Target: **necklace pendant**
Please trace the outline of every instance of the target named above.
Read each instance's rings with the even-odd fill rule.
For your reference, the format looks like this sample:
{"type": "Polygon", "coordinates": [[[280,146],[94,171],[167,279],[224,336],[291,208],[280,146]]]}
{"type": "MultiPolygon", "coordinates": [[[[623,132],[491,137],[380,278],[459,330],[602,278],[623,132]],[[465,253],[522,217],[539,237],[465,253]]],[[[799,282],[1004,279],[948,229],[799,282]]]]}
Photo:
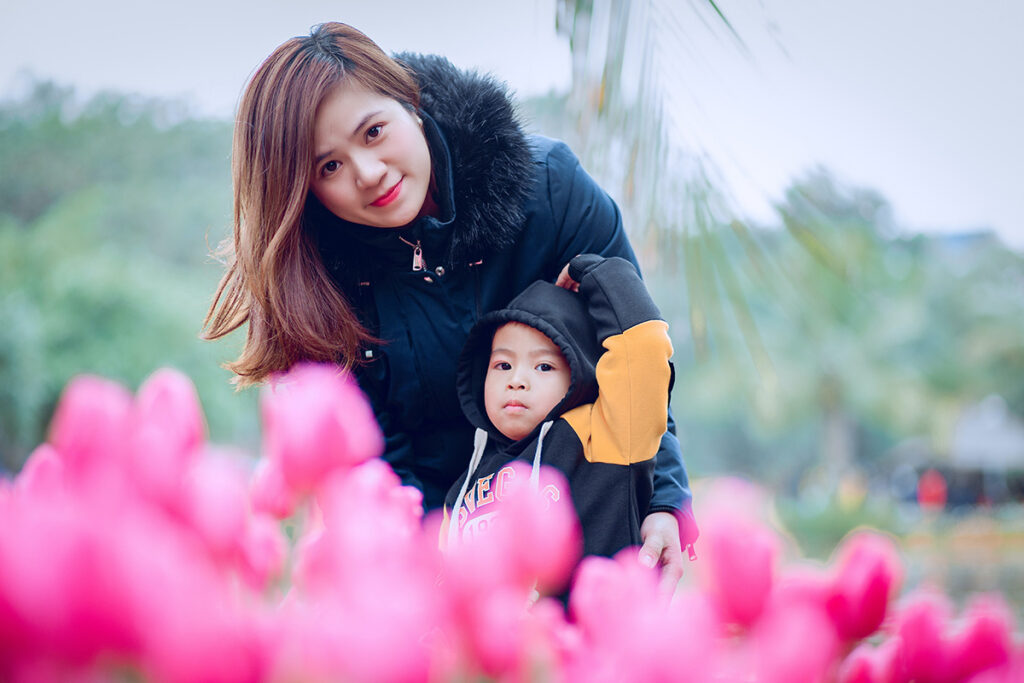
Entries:
{"type": "Polygon", "coordinates": [[[419,240],[414,248],[413,252],[412,271],[422,271],[425,267],[424,260],[422,254],[422,250],[419,240]]]}

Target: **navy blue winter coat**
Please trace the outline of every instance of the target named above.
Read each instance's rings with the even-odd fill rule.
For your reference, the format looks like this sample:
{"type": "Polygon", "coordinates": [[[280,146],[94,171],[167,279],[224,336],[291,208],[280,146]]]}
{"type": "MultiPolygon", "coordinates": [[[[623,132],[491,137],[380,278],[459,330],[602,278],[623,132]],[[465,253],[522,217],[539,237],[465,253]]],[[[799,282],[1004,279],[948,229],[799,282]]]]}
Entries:
{"type": "MultiPolygon", "coordinates": [[[[492,78],[458,70],[443,58],[404,54],[397,57],[411,68],[421,87],[421,111],[435,174],[440,218],[424,217],[405,229],[384,230],[348,223],[329,213],[310,195],[305,227],[316,235],[322,257],[335,282],[367,327],[383,342],[366,348],[355,374],[371,401],[386,438],[385,458],[406,483],[422,490],[426,509],[440,507],[449,488],[465,469],[472,450],[473,428],[463,415],[456,393],[456,363],[471,328],[482,314],[502,308],[536,279],[554,281],[563,266],[578,253],[620,256],[636,264],[617,206],[587,174],[566,144],[522,132],[505,89],[492,78]],[[414,246],[418,245],[425,268],[414,270],[414,246]]],[[[649,512],[689,510],[690,490],[672,420],[656,459],[655,488],[649,512]]]]}

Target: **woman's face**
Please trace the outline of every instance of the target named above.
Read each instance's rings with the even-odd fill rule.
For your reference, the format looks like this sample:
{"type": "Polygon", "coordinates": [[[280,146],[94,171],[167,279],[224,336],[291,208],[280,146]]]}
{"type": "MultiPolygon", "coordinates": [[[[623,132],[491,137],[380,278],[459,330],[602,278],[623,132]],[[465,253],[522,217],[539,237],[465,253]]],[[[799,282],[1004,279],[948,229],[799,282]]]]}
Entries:
{"type": "Polygon", "coordinates": [[[390,228],[405,226],[418,217],[426,199],[431,177],[430,155],[422,128],[415,115],[396,100],[365,89],[357,83],[346,80],[321,102],[315,119],[313,172],[310,189],[326,208],[344,220],[373,227],[390,228]]]}

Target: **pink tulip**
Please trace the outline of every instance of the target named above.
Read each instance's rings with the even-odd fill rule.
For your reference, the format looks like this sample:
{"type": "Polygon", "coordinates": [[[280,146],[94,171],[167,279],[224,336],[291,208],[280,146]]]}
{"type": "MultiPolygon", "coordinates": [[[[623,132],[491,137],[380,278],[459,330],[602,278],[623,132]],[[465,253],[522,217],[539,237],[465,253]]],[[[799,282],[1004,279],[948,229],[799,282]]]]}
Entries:
{"type": "Polygon", "coordinates": [[[226,599],[230,594],[226,586],[206,593],[182,594],[178,589],[179,604],[163,613],[159,622],[160,633],[151,633],[143,662],[148,679],[177,683],[246,683],[263,680],[269,661],[268,645],[262,639],[258,621],[239,604],[232,604],[226,599]]]}
{"type": "Polygon", "coordinates": [[[950,655],[945,633],[952,610],[950,602],[944,595],[928,590],[919,590],[909,596],[894,614],[892,632],[899,642],[896,671],[898,681],[946,681],[950,671],[950,655]]]}
{"type": "Polygon", "coordinates": [[[973,600],[963,615],[964,623],[962,629],[951,640],[949,648],[950,652],[952,680],[965,680],[983,671],[1008,665],[1011,660],[1014,623],[1012,614],[1003,600],[997,596],[981,596],[973,600]]]}
{"type": "Polygon", "coordinates": [[[469,636],[471,652],[482,673],[488,676],[499,677],[504,674],[525,673],[524,668],[528,654],[526,650],[526,624],[528,619],[527,604],[521,591],[509,586],[498,586],[494,590],[478,595],[473,613],[466,615],[468,623],[463,624],[465,633],[469,636]]]}
{"type": "Polygon", "coordinates": [[[126,589],[136,577],[127,572],[120,559],[127,544],[138,539],[119,536],[118,519],[106,516],[110,509],[91,501],[84,503],[65,497],[54,497],[44,500],[25,498],[10,507],[0,535],[0,615],[15,632],[15,641],[22,644],[21,654],[31,656],[36,654],[73,664],[85,664],[104,652],[127,654],[137,651],[140,639],[134,606],[126,589]],[[104,524],[96,524],[95,519],[104,519],[104,524]]]}
{"type": "Polygon", "coordinates": [[[513,474],[501,498],[495,503],[498,517],[485,542],[489,546],[502,547],[515,579],[525,585],[534,585],[543,593],[556,593],[568,584],[569,576],[579,559],[581,548],[581,539],[579,525],[569,494],[569,488],[564,476],[555,468],[541,467],[536,491],[529,484],[530,468],[517,461],[510,466],[513,474]]]}
{"type": "Polygon", "coordinates": [[[44,443],[38,446],[29,456],[16,479],[16,487],[21,495],[40,498],[65,493],[65,468],[58,451],[48,444],[44,443]]]}
{"type": "Polygon", "coordinates": [[[705,576],[708,591],[720,609],[724,620],[749,628],[761,615],[771,594],[779,548],[778,538],[772,530],[754,519],[737,516],[723,510],[715,514],[703,517],[702,544],[704,548],[705,576]]]}
{"type": "Polygon", "coordinates": [[[202,539],[212,556],[227,561],[239,548],[245,532],[248,500],[247,473],[231,454],[208,447],[188,471],[182,484],[181,508],[186,522],[202,539]]]}
{"type": "Polygon", "coordinates": [[[856,532],[845,540],[839,548],[834,577],[827,603],[827,611],[841,640],[849,642],[863,639],[875,632],[881,625],[885,617],[890,598],[898,592],[902,578],[901,562],[895,544],[888,538],[876,532],[856,532]]]}
{"type": "Polygon", "coordinates": [[[61,456],[70,478],[75,482],[94,476],[97,471],[114,467],[123,460],[132,404],[132,396],[122,385],[91,375],[81,375],[71,380],[60,397],[50,429],[50,443],[61,456]]]}
{"type": "Polygon", "coordinates": [[[451,622],[456,630],[457,651],[465,652],[471,664],[467,675],[483,674],[492,677],[527,677],[533,666],[557,657],[558,651],[539,644],[544,634],[559,630],[553,625],[550,606],[541,609],[545,621],[539,621],[528,608],[534,586],[542,592],[561,590],[579,554],[578,526],[563,477],[556,471],[543,467],[535,489],[529,482],[530,468],[516,463],[512,467],[508,485],[495,492],[493,520],[484,533],[462,539],[446,548],[442,587],[446,595],[451,622]]]}
{"type": "Polygon", "coordinates": [[[865,642],[858,646],[841,662],[837,677],[838,683],[894,683],[895,677],[896,658],[898,654],[898,640],[891,638],[887,638],[877,648],[865,642]]]}
{"type": "Polygon", "coordinates": [[[975,675],[969,678],[970,683],[1018,683],[1024,679],[1024,650],[1018,648],[1011,656],[1010,660],[1004,664],[986,669],[975,675]]]}
{"type": "Polygon", "coordinates": [[[275,643],[272,680],[297,680],[413,683],[430,680],[436,660],[432,648],[439,631],[436,616],[439,610],[433,583],[414,581],[397,583],[368,575],[366,581],[343,596],[328,594],[313,600],[294,599],[287,601],[275,618],[282,624],[275,643]]]}
{"type": "Polygon", "coordinates": [[[635,561],[635,552],[632,563],[626,559],[629,553],[628,548],[613,559],[598,557],[587,557],[581,562],[574,579],[569,605],[571,615],[582,631],[585,639],[603,645],[609,645],[626,637],[631,626],[628,620],[607,618],[612,614],[624,616],[648,609],[661,610],[663,602],[657,591],[657,576],[654,571],[644,568],[635,561]]]}
{"type": "MultiPolygon", "coordinates": [[[[339,531],[364,533],[365,529],[347,521],[354,518],[364,519],[368,515],[387,514],[379,521],[390,524],[388,531],[404,539],[419,533],[423,513],[421,493],[414,488],[402,485],[401,481],[388,464],[378,457],[351,469],[339,470],[324,479],[316,495],[316,500],[326,519],[334,520],[333,527],[339,531]]],[[[371,534],[363,540],[376,546],[381,534],[371,534]]],[[[389,544],[389,539],[382,538],[382,547],[389,544]]]]}
{"type": "Polygon", "coordinates": [[[287,554],[287,541],[278,521],[272,517],[260,514],[252,516],[248,521],[242,543],[243,566],[245,571],[245,576],[252,588],[259,591],[265,589],[268,583],[278,578],[283,573],[287,554]]]}
{"type": "Polygon", "coordinates": [[[109,683],[113,680],[123,679],[134,674],[132,667],[112,662],[107,665],[81,666],[56,661],[46,658],[26,658],[18,661],[7,671],[0,665],[0,679],[7,683],[109,683]]]}
{"type": "Polygon", "coordinates": [[[132,430],[129,441],[133,477],[143,493],[169,508],[173,508],[180,493],[180,483],[190,465],[198,456],[198,450],[205,440],[206,434],[205,419],[193,384],[186,376],[176,370],[162,369],[152,374],[142,385],[137,393],[132,412],[132,430]]]}
{"type": "Polygon", "coordinates": [[[714,678],[713,671],[718,658],[718,616],[715,608],[703,595],[683,592],[670,605],[658,590],[658,574],[641,566],[636,560],[635,549],[624,549],[613,560],[597,557],[584,558],[576,574],[570,599],[570,610],[580,634],[581,643],[566,669],[569,681],[608,681],[631,680],[674,681],[699,683],[714,678]]]}
{"type": "Polygon", "coordinates": [[[833,577],[824,569],[816,564],[805,563],[787,565],[780,573],[774,583],[770,599],[772,603],[799,603],[818,608],[824,612],[832,590],[833,577]]]}
{"type": "Polygon", "coordinates": [[[425,539],[421,533],[422,506],[409,504],[418,499],[418,494],[411,496],[388,465],[378,458],[351,469],[337,471],[323,481],[316,499],[318,506],[312,509],[314,514],[323,514],[319,523],[315,518],[296,551],[297,561],[295,580],[307,591],[325,590],[347,580],[358,581],[364,573],[420,565],[436,556],[437,538],[425,539]]]}
{"type": "Polygon", "coordinates": [[[136,395],[133,417],[136,421],[159,426],[165,438],[173,443],[178,452],[187,453],[200,446],[206,440],[206,425],[199,399],[193,384],[187,376],[176,370],[165,368],[155,372],[143,382],[136,395]]]}
{"type": "Polygon", "coordinates": [[[763,614],[750,636],[755,653],[755,679],[767,683],[813,683],[830,679],[838,647],[837,640],[826,616],[818,609],[806,604],[791,603],[787,604],[777,604],[763,614]]]}
{"type": "Polygon", "coordinates": [[[411,508],[398,479],[386,464],[375,459],[343,474],[335,473],[324,487],[322,521],[309,524],[296,550],[296,565],[291,578],[299,599],[291,603],[299,621],[290,620],[278,666],[288,672],[284,678],[305,672],[314,679],[320,671],[327,671],[323,678],[353,680],[425,680],[431,663],[430,642],[445,612],[442,601],[444,594],[438,585],[437,538],[423,534],[417,521],[422,513],[421,507],[411,508]],[[309,640],[304,619],[313,618],[311,626],[323,632],[309,640]],[[314,660],[310,670],[303,663],[306,658],[314,660]],[[317,616],[307,616],[312,608],[317,616]]]}
{"type": "Polygon", "coordinates": [[[262,624],[257,601],[230,575],[220,570],[194,535],[162,514],[145,514],[140,510],[123,524],[119,532],[126,541],[119,562],[133,579],[128,586],[142,634],[142,647],[138,660],[147,680],[187,683],[191,681],[258,681],[267,663],[267,645],[262,638],[262,624]]]}
{"type": "Polygon", "coordinates": [[[558,680],[561,674],[567,671],[571,661],[580,658],[583,641],[578,628],[567,621],[565,610],[562,604],[553,598],[543,597],[530,607],[530,621],[528,637],[530,642],[528,646],[533,656],[531,667],[543,672],[550,672],[549,679],[558,680]]]}
{"type": "Polygon", "coordinates": [[[268,514],[279,519],[284,519],[291,516],[295,511],[297,503],[296,495],[285,481],[277,461],[265,456],[259,460],[251,477],[249,492],[251,505],[255,511],[268,514]]]}
{"type": "Polygon", "coordinates": [[[332,365],[318,364],[300,364],[286,374],[276,378],[270,388],[264,392],[261,403],[267,455],[277,461],[287,483],[299,493],[311,492],[333,469],[351,467],[383,452],[383,436],[366,398],[349,374],[332,365]]]}

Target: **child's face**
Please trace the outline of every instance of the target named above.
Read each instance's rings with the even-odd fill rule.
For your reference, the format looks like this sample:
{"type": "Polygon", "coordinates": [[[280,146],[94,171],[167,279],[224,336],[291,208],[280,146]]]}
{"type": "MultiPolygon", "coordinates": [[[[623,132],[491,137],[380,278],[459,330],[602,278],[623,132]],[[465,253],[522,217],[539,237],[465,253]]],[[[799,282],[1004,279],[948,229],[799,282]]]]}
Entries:
{"type": "Polygon", "coordinates": [[[565,396],[570,384],[570,369],[558,347],[544,334],[529,326],[513,322],[504,324],[495,332],[484,389],[484,398],[487,415],[494,426],[509,439],[518,440],[529,434],[565,396]]]}

